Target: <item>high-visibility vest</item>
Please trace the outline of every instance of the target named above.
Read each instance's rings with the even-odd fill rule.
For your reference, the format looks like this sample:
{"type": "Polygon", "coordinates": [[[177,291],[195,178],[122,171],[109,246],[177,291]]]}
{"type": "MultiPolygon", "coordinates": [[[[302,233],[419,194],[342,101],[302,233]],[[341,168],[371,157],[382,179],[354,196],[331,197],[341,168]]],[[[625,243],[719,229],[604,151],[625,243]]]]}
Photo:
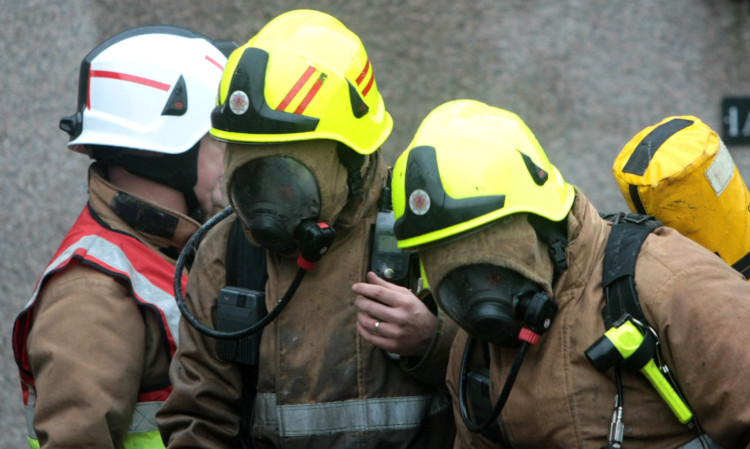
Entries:
{"type": "MultiPolygon", "coordinates": [[[[174,356],[177,344],[180,313],[174,298],[173,276],[175,268],[171,263],[155,254],[149,247],[131,235],[109,229],[92,215],[90,208],[86,205],[37,283],[33,294],[23,310],[16,319],[13,332],[13,346],[21,380],[30,448],[39,448],[39,443],[33,428],[33,418],[36,393],[34,380],[28,358],[26,343],[33,321],[30,311],[42,288],[53,275],[65,269],[72,263],[84,263],[116,278],[126,281],[132,292],[132,296],[139,306],[149,308],[159,316],[163,332],[168,341],[170,358],[174,356]]],[[[171,391],[171,386],[159,390],[139,393],[129,429],[122,446],[124,449],[143,448],[164,448],[155,420],[156,412],[171,391]]],[[[188,278],[183,274],[182,285],[184,290],[188,278]]]]}

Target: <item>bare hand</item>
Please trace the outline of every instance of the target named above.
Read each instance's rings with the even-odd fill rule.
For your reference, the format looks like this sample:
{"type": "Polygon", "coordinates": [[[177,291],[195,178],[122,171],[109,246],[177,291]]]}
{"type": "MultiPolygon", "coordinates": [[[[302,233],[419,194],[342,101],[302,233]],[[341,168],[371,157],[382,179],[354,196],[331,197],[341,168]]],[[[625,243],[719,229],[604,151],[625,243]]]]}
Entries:
{"type": "Polygon", "coordinates": [[[437,317],[430,312],[423,302],[407,289],[380,279],[374,272],[368,272],[367,283],[357,283],[352,286],[353,292],[357,294],[355,305],[359,310],[357,318],[357,327],[360,334],[365,340],[387,351],[404,356],[423,356],[427,350],[437,326],[437,317]]]}

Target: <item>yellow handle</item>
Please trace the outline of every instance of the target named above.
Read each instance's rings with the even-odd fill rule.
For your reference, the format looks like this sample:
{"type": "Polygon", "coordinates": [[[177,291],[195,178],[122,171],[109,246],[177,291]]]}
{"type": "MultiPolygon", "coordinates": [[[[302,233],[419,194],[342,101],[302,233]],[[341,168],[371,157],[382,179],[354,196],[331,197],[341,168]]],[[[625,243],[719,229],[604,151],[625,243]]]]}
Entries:
{"type": "Polygon", "coordinates": [[[640,370],[645,376],[656,390],[682,424],[687,424],[692,418],[693,414],[668,381],[662,372],[658,368],[652,359],[640,370]]]}
{"type": "MultiPolygon", "coordinates": [[[[688,423],[692,418],[692,413],[663,374],[656,365],[652,358],[645,366],[639,370],[643,373],[682,424],[688,423]]],[[[636,351],[643,341],[644,337],[640,330],[629,320],[617,327],[613,327],[604,334],[614,345],[620,353],[624,359],[628,358],[636,351]]]]}

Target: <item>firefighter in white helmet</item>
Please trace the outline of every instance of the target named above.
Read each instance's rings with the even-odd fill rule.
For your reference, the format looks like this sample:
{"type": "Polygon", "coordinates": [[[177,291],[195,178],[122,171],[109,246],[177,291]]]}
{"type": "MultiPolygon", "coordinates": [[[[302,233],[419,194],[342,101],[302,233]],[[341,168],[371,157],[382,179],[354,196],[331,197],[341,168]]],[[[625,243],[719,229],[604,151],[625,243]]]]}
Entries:
{"type": "Polygon", "coordinates": [[[237,46],[227,41],[215,42],[194,31],[175,26],[140,26],[115,35],[94,48],[81,62],[77,112],[61,120],[60,127],[70,135],[69,147],[94,159],[88,172],[89,200],[41,276],[28,303],[15,321],[13,343],[27,413],[29,445],[33,447],[164,448],[155,423],[155,412],[171,391],[167,369],[178,343],[177,325],[180,315],[174,301],[172,282],[176,255],[204,218],[222,206],[221,184],[224,144],[209,137],[210,114],[227,57],[224,52],[237,46]]]}
{"type": "Polygon", "coordinates": [[[671,116],[642,130],[627,143],[615,160],[612,171],[623,196],[632,211],[653,216],[666,225],[672,227],[716,254],[746,277],[750,277],[750,194],[728,150],[717,133],[695,116],[671,116]]]}

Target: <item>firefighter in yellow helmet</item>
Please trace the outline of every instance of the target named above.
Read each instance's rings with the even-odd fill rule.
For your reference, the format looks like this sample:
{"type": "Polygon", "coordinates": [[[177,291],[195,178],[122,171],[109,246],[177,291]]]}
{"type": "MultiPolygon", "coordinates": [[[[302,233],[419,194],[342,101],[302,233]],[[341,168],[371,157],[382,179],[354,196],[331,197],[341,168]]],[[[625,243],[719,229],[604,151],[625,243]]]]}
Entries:
{"type": "Polygon", "coordinates": [[[628,205],[633,212],[651,215],[715,253],[746,277],[750,276],[750,194],[728,150],[716,132],[695,116],[672,116],[642,130],[627,143],[615,160],[612,170],[618,185],[628,205]]]}
{"type": "Polygon", "coordinates": [[[418,252],[427,280],[440,307],[461,326],[452,348],[447,378],[458,428],[456,447],[490,447],[669,448],[707,447],[744,448],[750,444],[750,387],[744,375],[750,367],[750,354],[744,348],[750,333],[746,323],[750,316],[750,285],[717,257],[668,227],[648,228],[633,272],[643,319],[624,313],[606,325],[602,313],[606,295],[603,289],[605,248],[614,224],[602,217],[579,189],[565,182],[525,123],[513,113],[471,100],[459,100],[440,105],[425,118],[414,138],[394,166],[393,193],[396,238],[402,248],[418,252]],[[633,359],[633,348],[654,349],[633,359]],[[656,364],[668,366],[676,386],[656,364]]]}
{"type": "Polygon", "coordinates": [[[312,10],[294,10],[272,20],[230,56],[220,87],[218,105],[213,111],[211,135],[227,142],[225,182],[233,213],[207,233],[198,250],[185,295],[186,305],[200,324],[181,322],[181,342],[170,371],[175,390],[157,417],[167,447],[405,448],[451,447],[455,432],[448,393],[444,381],[450,345],[457,327],[404,287],[377,278],[370,270],[371,241],[387,183],[388,173],[379,150],[393,127],[376,82],[374,67],[359,38],[334,17],[312,10]],[[231,320],[239,320],[246,304],[262,302],[258,318],[242,324],[249,333],[238,340],[222,335],[225,298],[230,298],[231,320]],[[238,290],[228,279],[238,266],[247,273],[263,278],[238,290]],[[261,252],[260,259],[233,261],[239,247],[261,252]]]}

